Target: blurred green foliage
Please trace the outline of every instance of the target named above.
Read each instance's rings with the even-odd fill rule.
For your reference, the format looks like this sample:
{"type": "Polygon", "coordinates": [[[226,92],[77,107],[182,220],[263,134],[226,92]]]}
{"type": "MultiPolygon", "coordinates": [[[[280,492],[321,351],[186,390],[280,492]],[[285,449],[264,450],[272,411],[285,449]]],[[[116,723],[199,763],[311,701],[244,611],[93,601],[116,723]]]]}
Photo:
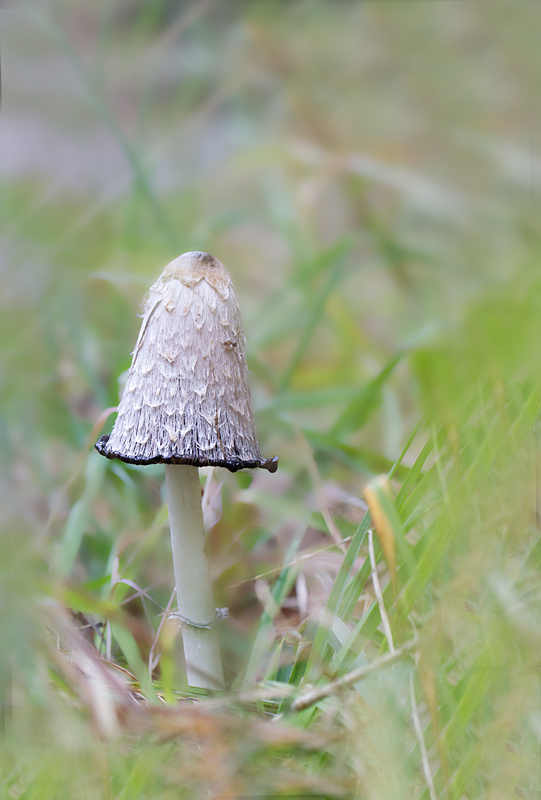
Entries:
{"type": "Polygon", "coordinates": [[[233,2],[57,2],[2,11],[3,113],[0,423],[2,494],[0,669],[5,734],[0,756],[1,798],[133,798],[279,796],[342,798],[530,798],[541,790],[539,648],[541,640],[538,486],[539,347],[541,336],[540,226],[539,5],[523,0],[352,2],[314,0],[233,2]],[[230,695],[191,702],[170,620],[173,581],[160,467],[136,468],[102,459],[91,449],[119,395],[121,375],[129,368],[143,295],[170,259],[192,248],[213,252],[228,266],[237,287],[248,339],[252,390],[262,453],[281,456],[278,475],[205,473],[216,603],[231,610],[221,628],[230,695]],[[381,517],[373,532],[361,497],[370,482],[381,517]],[[304,710],[298,703],[310,685],[322,691],[304,710]],[[391,494],[372,481],[380,472],[390,476],[391,494]],[[399,651],[391,665],[378,660],[399,651]],[[361,681],[353,671],[371,667],[361,681]]]}

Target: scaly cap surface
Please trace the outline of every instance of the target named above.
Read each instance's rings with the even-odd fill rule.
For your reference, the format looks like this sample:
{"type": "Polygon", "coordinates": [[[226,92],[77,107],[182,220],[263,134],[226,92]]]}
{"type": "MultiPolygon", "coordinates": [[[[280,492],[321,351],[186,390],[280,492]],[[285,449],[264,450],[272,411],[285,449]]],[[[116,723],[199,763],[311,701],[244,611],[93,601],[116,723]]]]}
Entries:
{"type": "Polygon", "coordinates": [[[206,253],[196,251],[183,254],[170,263],[148,293],[141,327],[115,425],[110,436],[102,436],[95,447],[104,456],[136,464],[162,463],[223,466],[233,471],[247,467],[263,467],[274,473],[278,459],[262,459],[256,437],[250,395],[246,379],[245,337],[231,278],[221,261],[206,253]]]}

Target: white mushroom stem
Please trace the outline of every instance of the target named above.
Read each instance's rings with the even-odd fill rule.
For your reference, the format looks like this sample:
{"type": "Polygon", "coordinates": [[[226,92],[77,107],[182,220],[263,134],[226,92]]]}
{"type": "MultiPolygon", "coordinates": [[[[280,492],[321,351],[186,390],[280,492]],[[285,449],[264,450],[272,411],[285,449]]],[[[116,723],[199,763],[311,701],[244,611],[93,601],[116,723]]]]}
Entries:
{"type": "Polygon", "coordinates": [[[201,500],[201,490],[197,468],[189,465],[166,465],[165,469],[174,570],[178,607],[181,623],[188,682],[191,686],[210,689],[224,689],[224,680],[218,636],[215,627],[215,609],[207,555],[201,500]]]}

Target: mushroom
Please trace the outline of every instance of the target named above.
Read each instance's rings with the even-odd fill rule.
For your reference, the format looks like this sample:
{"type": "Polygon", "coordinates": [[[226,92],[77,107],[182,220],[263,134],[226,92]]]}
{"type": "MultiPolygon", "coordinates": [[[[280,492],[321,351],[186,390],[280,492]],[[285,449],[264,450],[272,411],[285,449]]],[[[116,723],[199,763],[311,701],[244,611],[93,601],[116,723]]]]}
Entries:
{"type": "Polygon", "coordinates": [[[132,464],[164,463],[179,617],[181,624],[188,683],[199,688],[224,689],[224,678],[215,623],[216,617],[206,549],[198,466],[221,466],[233,472],[243,468],[263,468],[275,473],[279,458],[262,459],[257,441],[246,374],[245,340],[238,304],[230,276],[221,262],[206,252],[187,252],[169,263],[147,295],[142,323],[125,388],[111,435],[103,435],[95,445],[100,454],[132,464]]]}

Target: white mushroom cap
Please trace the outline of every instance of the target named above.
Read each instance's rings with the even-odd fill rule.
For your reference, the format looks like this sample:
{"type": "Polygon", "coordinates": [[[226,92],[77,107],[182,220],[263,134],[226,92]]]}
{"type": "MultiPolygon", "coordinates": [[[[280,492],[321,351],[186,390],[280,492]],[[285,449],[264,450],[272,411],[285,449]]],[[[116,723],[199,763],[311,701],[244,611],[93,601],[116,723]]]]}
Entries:
{"type": "Polygon", "coordinates": [[[104,456],[136,464],[162,463],[223,466],[233,471],[247,467],[263,467],[274,473],[278,459],[263,459],[256,439],[250,392],[246,380],[245,337],[231,278],[221,262],[207,253],[196,251],[183,254],[170,263],[148,293],[141,327],[115,425],[110,436],[102,436],[95,447],[104,456]]]}

